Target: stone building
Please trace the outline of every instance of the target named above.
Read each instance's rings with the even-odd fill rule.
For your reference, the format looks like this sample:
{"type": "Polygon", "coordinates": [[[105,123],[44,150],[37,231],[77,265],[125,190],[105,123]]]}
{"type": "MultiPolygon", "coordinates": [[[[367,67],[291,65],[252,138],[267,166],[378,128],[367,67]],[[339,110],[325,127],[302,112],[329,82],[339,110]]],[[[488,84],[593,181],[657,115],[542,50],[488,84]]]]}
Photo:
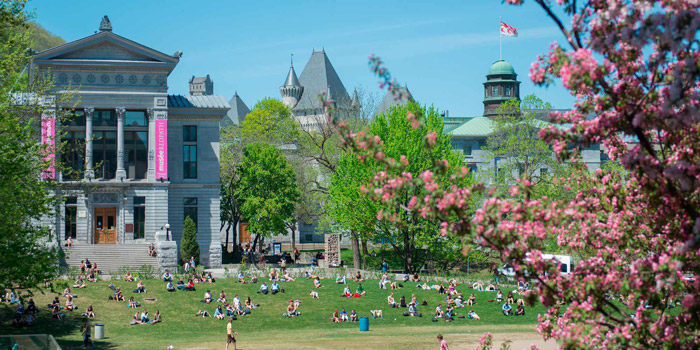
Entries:
{"type": "MultiPolygon", "coordinates": [[[[198,78],[190,80],[191,95],[168,95],[168,77],[181,59],[182,53],[165,54],[113,33],[109,19],[105,16],[96,34],[35,54],[33,64],[40,72],[52,74],[56,82],[51,94],[61,94],[73,89],[75,108],[74,117],[63,123],[56,120],[56,111],[74,106],[53,105],[43,117],[44,134],[63,135],[68,148],[56,157],[77,171],[73,175],[55,171],[49,175],[61,183],[65,202],[53,225],[60,239],[72,238],[76,244],[98,252],[110,250],[102,245],[138,246],[155,241],[157,231],[166,231],[171,241],[180,242],[185,217],[190,216],[197,224],[202,263],[211,266],[221,266],[221,248],[219,242],[219,124],[230,108],[224,97],[213,95],[213,84],[208,76],[200,83],[198,78]]],[[[124,265],[131,263],[125,255],[124,265]]]]}

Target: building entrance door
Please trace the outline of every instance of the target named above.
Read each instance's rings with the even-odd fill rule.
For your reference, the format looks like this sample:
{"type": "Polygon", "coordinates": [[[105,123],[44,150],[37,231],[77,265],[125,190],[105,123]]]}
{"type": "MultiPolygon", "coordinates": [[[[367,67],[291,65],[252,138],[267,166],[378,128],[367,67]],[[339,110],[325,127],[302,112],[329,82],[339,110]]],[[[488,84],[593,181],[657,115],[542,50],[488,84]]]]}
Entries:
{"type": "Polygon", "coordinates": [[[106,207],[102,208],[94,208],[94,225],[95,229],[94,236],[94,240],[95,244],[116,244],[116,208],[112,207],[106,207]]]}

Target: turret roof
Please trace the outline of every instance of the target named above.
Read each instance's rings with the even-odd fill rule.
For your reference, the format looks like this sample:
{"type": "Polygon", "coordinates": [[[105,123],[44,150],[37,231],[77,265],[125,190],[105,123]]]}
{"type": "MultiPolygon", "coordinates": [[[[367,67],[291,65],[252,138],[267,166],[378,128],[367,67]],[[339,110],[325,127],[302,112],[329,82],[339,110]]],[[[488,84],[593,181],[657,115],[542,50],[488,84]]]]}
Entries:
{"type": "Polygon", "coordinates": [[[300,86],[300,84],[294,69],[293,64],[290,68],[288,75],[283,86],[300,86]]]}
{"type": "Polygon", "coordinates": [[[321,108],[318,102],[317,95],[324,91],[330,91],[329,98],[335,101],[337,108],[350,108],[351,100],[343,84],[334,68],[328,58],[324,50],[320,51],[314,51],[311,56],[300,76],[299,81],[304,90],[299,102],[293,110],[311,110],[321,108]]]}
{"type": "Polygon", "coordinates": [[[375,114],[380,114],[388,110],[393,106],[398,105],[403,105],[409,102],[415,102],[414,98],[406,86],[402,86],[398,88],[398,91],[403,98],[397,99],[391,91],[387,92],[380,104],[376,109],[375,114]]]}
{"type": "Polygon", "coordinates": [[[492,64],[487,75],[516,75],[516,73],[512,65],[509,63],[503,60],[498,60],[492,64]]]}
{"type": "Polygon", "coordinates": [[[231,123],[239,125],[243,122],[247,114],[250,113],[250,110],[240,97],[236,91],[228,103],[232,108],[228,111],[227,116],[230,120],[231,123]]]}

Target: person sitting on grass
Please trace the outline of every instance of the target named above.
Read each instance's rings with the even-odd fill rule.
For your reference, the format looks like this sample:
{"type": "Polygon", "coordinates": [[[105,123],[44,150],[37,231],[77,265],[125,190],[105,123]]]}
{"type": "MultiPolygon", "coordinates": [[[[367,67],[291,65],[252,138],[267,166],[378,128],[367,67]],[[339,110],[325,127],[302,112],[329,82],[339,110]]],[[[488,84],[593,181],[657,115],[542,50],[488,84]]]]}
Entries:
{"type": "Polygon", "coordinates": [[[442,304],[440,304],[436,307],[435,312],[435,317],[443,317],[444,315],[443,309],[442,308],[442,304]]]}
{"type": "Polygon", "coordinates": [[[437,289],[439,295],[440,294],[445,294],[446,292],[446,290],[443,284],[444,283],[440,283],[437,289]]]}
{"type": "Polygon", "coordinates": [[[258,276],[254,275],[251,278],[250,283],[255,284],[259,283],[258,282],[258,276]]]}
{"type": "Polygon", "coordinates": [[[389,283],[389,279],[387,274],[385,271],[379,281],[379,288],[382,289],[387,289],[386,286],[387,283],[389,283]]]}
{"type": "Polygon", "coordinates": [[[181,290],[185,290],[186,286],[184,282],[183,282],[181,278],[179,278],[176,284],[177,284],[177,289],[181,290]]]}
{"type": "Polygon", "coordinates": [[[501,291],[500,288],[497,292],[496,297],[496,301],[500,303],[501,302],[503,301],[503,296],[501,291]]]}
{"type": "Polygon", "coordinates": [[[338,309],[336,308],[332,315],[332,319],[331,317],[332,323],[340,323],[342,322],[339,315],[338,309]]]}
{"type": "Polygon", "coordinates": [[[117,290],[116,289],[115,285],[112,283],[114,282],[110,282],[109,286],[107,287],[113,291],[117,290]]]}
{"type": "Polygon", "coordinates": [[[315,299],[318,298],[319,298],[319,294],[314,290],[311,290],[310,292],[310,296],[315,299]]]}
{"type": "Polygon", "coordinates": [[[56,306],[60,307],[60,301],[58,295],[57,298],[56,296],[52,302],[53,303],[48,304],[48,308],[51,309],[52,309],[56,306]]]}
{"type": "Polygon", "coordinates": [[[417,298],[415,294],[412,294],[411,301],[410,300],[409,305],[412,304],[417,305],[417,298]]]}
{"type": "Polygon", "coordinates": [[[467,306],[473,306],[475,305],[476,299],[475,295],[472,293],[466,303],[467,306]]]}
{"type": "MultiPolygon", "coordinates": [[[[69,286],[64,289],[64,296],[72,295],[72,293],[69,286]]],[[[13,304],[19,302],[19,300],[15,295],[14,297],[14,293],[10,294],[13,296],[11,299],[10,303],[13,304]]]]}
{"type": "Polygon", "coordinates": [[[172,281],[172,276],[167,269],[166,269],[163,275],[162,276],[163,281],[165,282],[172,281]]]}
{"type": "Polygon", "coordinates": [[[221,289],[219,297],[217,300],[217,302],[226,303],[227,299],[226,300],[226,295],[223,289],[222,291],[221,289]]]}
{"type": "Polygon", "coordinates": [[[335,283],[338,284],[346,284],[346,277],[344,274],[341,278],[341,276],[337,276],[336,279],[335,283]]]}
{"type": "Polygon", "coordinates": [[[266,282],[263,282],[261,286],[260,287],[258,292],[267,295],[268,293],[268,286],[266,282]]]}
{"type": "Polygon", "coordinates": [[[459,307],[461,308],[466,306],[463,303],[463,297],[461,293],[460,294],[459,293],[455,299],[454,298],[455,307],[459,307]]]}
{"type": "Polygon", "coordinates": [[[345,308],[342,308],[341,312],[340,313],[340,317],[341,321],[349,321],[349,319],[347,311],[346,312],[345,308]]]}
{"type": "Polygon", "coordinates": [[[507,296],[506,298],[506,302],[510,304],[514,304],[515,302],[514,298],[513,293],[514,292],[510,291],[507,296]]]}
{"type": "Polygon", "coordinates": [[[341,296],[346,297],[352,297],[352,293],[351,292],[348,284],[346,284],[344,288],[343,293],[341,296]]]}
{"type": "Polygon", "coordinates": [[[300,315],[299,311],[298,310],[298,304],[295,304],[293,300],[289,299],[289,304],[287,308],[287,312],[282,316],[290,317],[294,317],[300,315]]]}
{"type": "Polygon", "coordinates": [[[287,270],[285,269],[283,277],[285,281],[296,281],[296,279],[292,277],[291,276],[287,270]]]}
{"type": "Polygon", "coordinates": [[[166,286],[166,290],[169,292],[175,292],[176,290],[175,286],[173,285],[172,281],[168,281],[167,285],[166,286]]]}
{"type": "Polygon", "coordinates": [[[454,321],[454,308],[452,305],[448,305],[446,308],[444,317],[446,322],[449,322],[454,321]]]}
{"type": "Polygon", "coordinates": [[[272,268],[271,272],[269,274],[269,280],[272,281],[277,281],[278,279],[278,274],[276,269],[274,268],[272,268]]]}
{"type": "Polygon", "coordinates": [[[201,301],[208,304],[212,302],[212,296],[210,290],[207,290],[204,295],[204,299],[201,301]]]}
{"type": "Polygon", "coordinates": [[[189,291],[195,291],[195,285],[192,279],[189,279],[188,282],[185,287],[184,290],[189,291]]]}
{"type": "Polygon", "coordinates": [[[117,301],[124,301],[126,300],[122,292],[121,291],[120,287],[117,287],[117,288],[114,293],[114,299],[117,301]]]}
{"type": "Polygon", "coordinates": [[[214,317],[220,320],[223,320],[225,316],[221,305],[218,305],[216,309],[215,310],[214,317]]]}
{"type": "Polygon", "coordinates": [[[149,323],[149,314],[145,308],[141,313],[140,318],[141,323],[145,324],[149,323]]]}
{"type": "Polygon", "coordinates": [[[280,290],[279,283],[278,285],[277,281],[274,281],[271,286],[271,292],[273,295],[278,293],[280,290]]]}
{"type": "Polygon", "coordinates": [[[241,271],[240,270],[237,276],[237,279],[238,283],[244,284],[248,282],[245,281],[245,274],[241,271]]]}
{"type": "Polygon", "coordinates": [[[321,287],[320,278],[316,277],[314,280],[314,288],[319,288],[321,287]]]}
{"type": "Polygon", "coordinates": [[[504,303],[502,307],[502,311],[505,316],[511,315],[511,311],[512,309],[511,305],[507,302],[505,303],[504,303]]]}
{"type": "Polygon", "coordinates": [[[520,316],[524,316],[525,314],[524,303],[523,299],[518,299],[517,302],[517,306],[516,308],[515,315],[520,316]]]}
{"type": "Polygon", "coordinates": [[[57,305],[53,307],[52,313],[52,317],[57,319],[59,320],[63,320],[65,317],[65,313],[61,313],[58,305],[57,305]]]}
{"type": "Polygon", "coordinates": [[[417,307],[415,303],[411,303],[408,307],[408,315],[416,317],[422,317],[422,315],[421,313],[417,311],[417,307]]]}
{"type": "Polygon", "coordinates": [[[358,316],[355,310],[356,309],[352,309],[350,314],[349,317],[349,321],[352,322],[357,322],[358,320],[358,316]]]}
{"type": "Polygon", "coordinates": [[[361,283],[359,283],[356,289],[355,296],[355,297],[364,296],[366,295],[366,292],[363,287],[361,283]]]}
{"type": "Polygon", "coordinates": [[[139,281],[137,284],[136,290],[135,288],[133,291],[135,293],[147,293],[145,286],[142,281],[139,281]]]}
{"type": "Polygon", "coordinates": [[[486,288],[487,291],[495,291],[497,290],[496,286],[491,283],[490,282],[486,288]]]}
{"type": "Polygon", "coordinates": [[[26,311],[29,313],[36,313],[38,310],[34,301],[33,298],[30,298],[27,304],[26,311]]]}
{"type": "Polygon", "coordinates": [[[148,248],[148,255],[154,257],[156,256],[156,250],[154,244],[155,243],[151,243],[149,247],[148,248]]]}
{"type": "Polygon", "coordinates": [[[160,313],[158,309],[155,313],[153,318],[150,323],[151,325],[162,322],[161,314],[160,313]]]}
{"type": "Polygon", "coordinates": [[[210,317],[212,317],[211,316],[208,311],[204,310],[199,310],[196,315],[197,316],[202,316],[203,318],[210,317]]]}
{"type": "Polygon", "coordinates": [[[383,320],[383,314],[382,310],[370,310],[370,314],[373,316],[373,320],[375,318],[382,318],[383,320]]]}
{"type": "Polygon", "coordinates": [[[65,309],[68,310],[72,310],[70,311],[77,309],[77,306],[73,304],[73,297],[72,295],[68,295],[67,297],[65,309]]]}
{"type": "Polygon", "coordinates": [[[86,310],[85,313],[82,314],[82,316],[90,318],[94,318],[95,316],[94,310],[92,305],[89,305],[86,310]]]}
{"type": "Polygon", "coordinates": [[[357,282],[363,282],[364,280],[361,275],[361,271],[360,273],[359,269],[354,277],[354,281],[357,282]]]}
{"type": "Polygon", "coordinates": [[[397,306],[397,305],[394,298],[394,293],[392,292],[387,298],[388,303],[391,308],[396,308],[397,306]]]}
{"type": "Polygon", "coordinates": [[[134,312],[136,313],[133,316],[131,322],[130,320],[130,325],[142,324],[142,323],[139,316],[138,312],[134,312]]]}
{"type": "Polygon", "coordinates": [[[78,276],[78,278],[73,286],[75,288],[85,288],[86,286],[84,281],[82,277],[83,276],[78,276]]]}
{"type": "Polygon", "coordinates": [[[254,309],[260,306],[258,305],[260,304],[253,304],[250,297],[248,296],[246,299],[245,303],[245,307],[250,310],[254,309]]]}
{"type": "Polygon", "coordinates": [[[211,272],[207,272],[206,277],[206,281],[209,283],[215,283],[216,281],[211,272]]]}
{"type": "Polygon", "coordinates": [[[399,305],[401,308],[406,308],[407,306],[406,300],[405,296],[401,296],[400,300],[399,305]]]}
{"type": "Polygon", "coordinates": [[[138,308],[140,305],[139,303],[135,301],[133,297],[130,297],[129,301],[128,302],[128,306],[134,309],[138,308]]]}
{"type": "Polygon", "coordinates": [[[390,286],[392,290],[394,290],[399,289],[399,285],[395,282],[394,281],[390,281],[390,286]]]}
{"type": "Polygon", "coordinates": [[[411,277],[412,282],[417,282],[421,281],[421,279],[418,273],[416,271],[411,277]]]}
{"type": "Polygon", "coordinates": [[[480,320],[480,318],[477,313],[473,310],[470,310],[467,316],[470,319],[476,320],[480,320]]]}
{"type": "Polygon", "coordinates": [[[125,281],[129,282],[133,282],[134,280],[133,276],[131,275],[129,271],[127,271],[124,277],[125,281]]]}
{"type": "Polygon", "coordinates": [[[94,271],[91,271],[87,278],[87,281],[92,282],[97,282],[96,275],[94,271]]]}

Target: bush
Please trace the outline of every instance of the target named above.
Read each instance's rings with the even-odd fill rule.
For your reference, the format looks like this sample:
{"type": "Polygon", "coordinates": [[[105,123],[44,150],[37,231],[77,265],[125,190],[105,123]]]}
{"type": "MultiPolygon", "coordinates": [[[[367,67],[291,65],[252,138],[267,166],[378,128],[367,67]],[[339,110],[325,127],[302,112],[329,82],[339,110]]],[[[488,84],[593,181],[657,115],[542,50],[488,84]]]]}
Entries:
{"type": "Polygon", "coordinates": [[[181,242],[181,248],[180,255],[181,253],[182,264],[183,262],[193,256],[198,267],[200,263],[200,248],[197,242],[197,228],[195,224],[192,219],[188,216],[185,220],[182,239],[181,242]]]}
{"type": "Polygon", "coordinates": [[[151,265],[142,265],[142,266],[138,268],[137,272],[140,279],[153,279],[159,276],[159,271],[151,265]]]}
{"type": "Polygon", "coordinates": [[[71,281],[77,280],[78,276],[81,275],[81,271],[79,266],[70,266],[67,270],[66,272],[66,276],[68,280],[73,280],[71,281]]]}

